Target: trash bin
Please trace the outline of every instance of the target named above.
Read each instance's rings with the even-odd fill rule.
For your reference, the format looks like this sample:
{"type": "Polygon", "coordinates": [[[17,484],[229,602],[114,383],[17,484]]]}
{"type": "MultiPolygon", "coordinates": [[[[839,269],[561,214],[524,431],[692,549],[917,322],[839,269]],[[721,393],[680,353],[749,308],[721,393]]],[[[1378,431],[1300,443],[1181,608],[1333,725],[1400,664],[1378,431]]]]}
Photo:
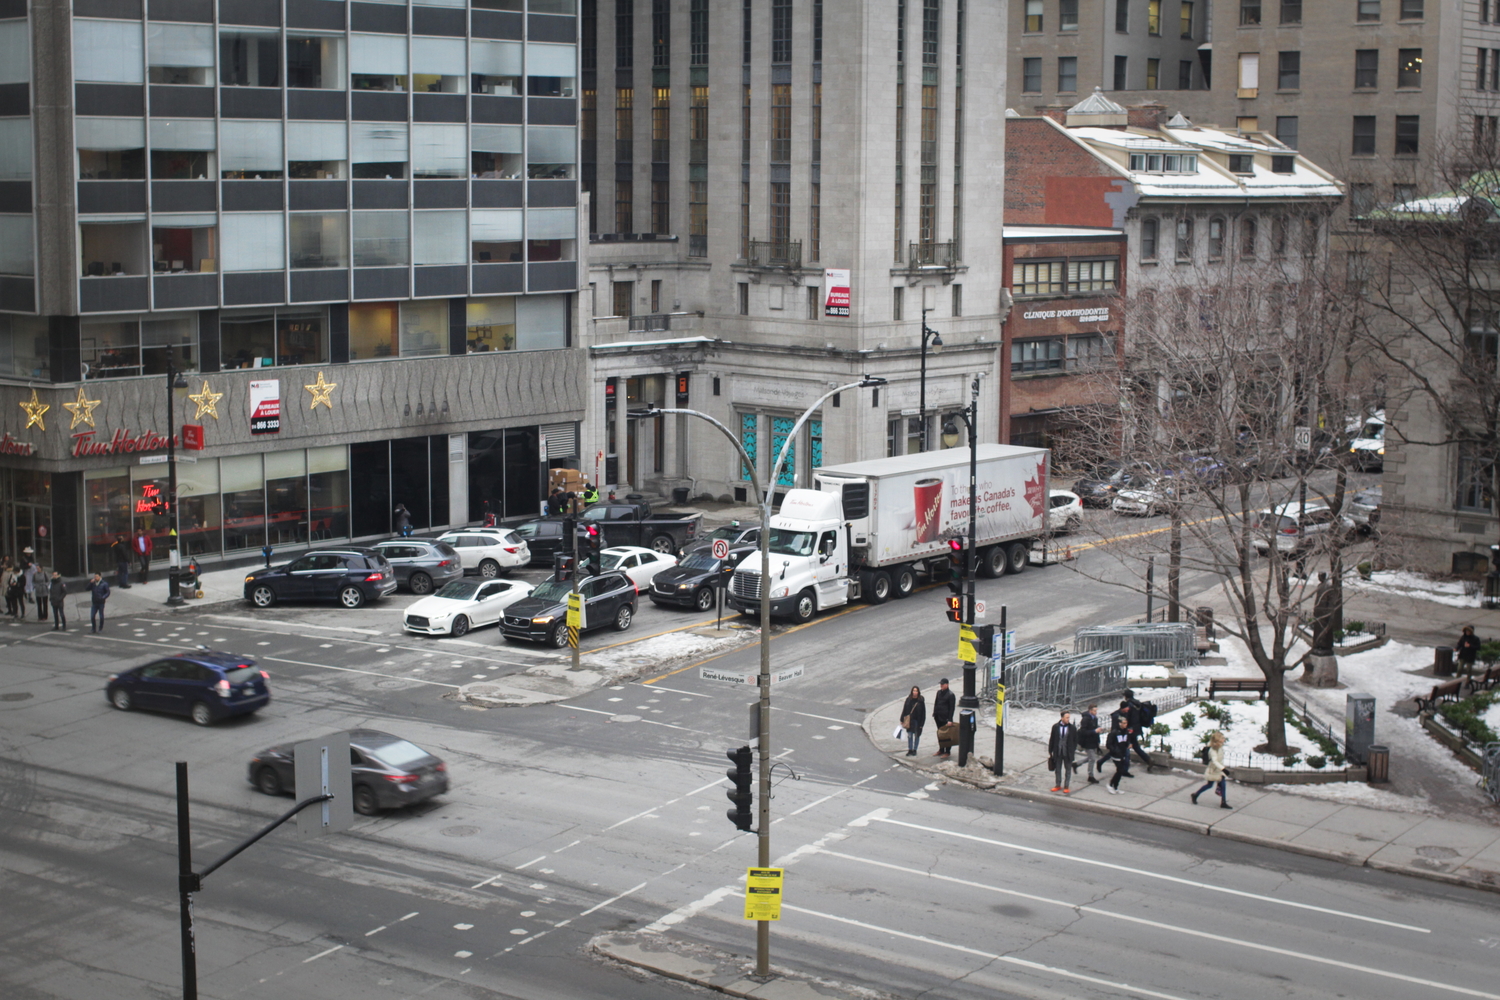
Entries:
{"type": "Polygon", "coordinates": [[[685,486],[673,488],[672,497],[674,505],[684,505],[688,503],[689,499],[690,488],[685,486]]]}
{"type": "Polygon", "coordinates": [[[1216,638],[1215,632],[1214,609],[1208,606],[1195,607],[1196,625],[1205,628],[1205,636],[1211,640],[1216,638]]]}
{"type": "Polygon", "coordinates": [[[1368,748],[1367,769],[1367,781],[1372,784],[1381,784],[1389,782],[1389,748],[1384,745],[1372,745],[1368,748]]]}
{"type": "Polygon", "coordinates": [[[1453,648],[1448,646],[1439,646],[1435,648],[1434,669],[1435,676],[1445,677],[1454,675],[1453,648]]]}

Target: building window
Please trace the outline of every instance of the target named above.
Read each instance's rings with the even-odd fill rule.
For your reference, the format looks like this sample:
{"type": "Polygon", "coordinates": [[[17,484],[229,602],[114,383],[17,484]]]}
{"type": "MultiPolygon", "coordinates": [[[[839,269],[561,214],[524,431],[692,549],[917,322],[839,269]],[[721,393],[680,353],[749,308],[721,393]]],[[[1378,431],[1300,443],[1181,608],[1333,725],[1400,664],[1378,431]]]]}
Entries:
{"type": "Polygon", "coordinates": [[[1261,21],[1261,0],[1240,0],[1240,15],[1239,24],[1244,25],[1259,25],[1261,21]]]}
{"type": "Polygon", "coordinates": [[[790,239],[790,183],[774,182],[770,184],[768,227],[770,241],[777,244],[786,244],[790,239]]]}
{"type": "Polygon", "coordinates": [[[1059,31],[1078,31],[1078,0],[1059,0],[1059,31]]]}
{"type": "MultiPolygon", "coordinates": [[[[84,320],[81,325],[83,373],[89,379],[165,374],[169,362],[176,371],[197,372],[198,327],[196,313],[169,317],[98,321],[84,320]]],[[[29,319],[12,316],[12,322],[21,321],[10,329],[18,333],[29,319]]],[[[268,365],[277,363],[274,355],[260,359],[268,365]]]]}
{"type": "Polygon", "coordinates": [[[614,231],[618,233],[627,233],[634,232],[633,221],[633,182],[629,180],[617,180],[615,184],[615,208],[614,231]]]}
{"type": "Polygon", "coordinates": [[[633,17],[635,0],[615,0],[615,33],[616,55],[615,63],[617,69],[633,68],[633,17]]]}
{"type": "Polygon", "coordinates": [[[1068,337],[1066,346],[1067,362],[1066,367],[1070,370],[1094,370],[1106,366],[1113,358],[1112,342],[1109,336],[1097,334],[1090,335],[1076,335],[1068,337]]]}
{"type": "Polygon", "coordinates": [[[1256,97],[1258,92],[1259,59],[1259,53],[1241,53],[1238,58],[1239,66],[1239,96],[1251,98],[1256,97]]]}
{"type": "Polygon", "coordinates": [[[654,67],[670,67],[670,7],[669,0],[652,0],[652,50],[654,67]]]}
{"type": "Polygon", "coordinates": [[[1280,9],[1280,23],[1284,25],[1298,24],[1302,23],[1302,0],[1281,0],[1280,9]]]}
{"type": "Polygon", "coordinates": [[[1354,88],[1359,89],[1375,89],[1378,85],[1379,49],[1361,49],[1355,51],[1355,65],[1354,88]]]}
{"type": "Polygon", "coordinates": [[[1210,260],[1221,260],[1224,255],[1224,240],[1225,220],[1221,217],[1211,217],[1208,224],[1208,256],[1210,260]]]}
{"type": "Polygon", "coordinates": [[[1180,60],[1179,66],[1178,89],[1184,90],[1191,89],[1192,85],[1192,77],[1193,63],[1189,60],[1180,60]]]}
{"type": "Polygon", "coordinates": [[[1064,261],[1028,262],[1013,263],[1012,291],[1015,296],[1020,297],[1061,294],[1064,287],[1064,261]]]}
{"type": "Polygon", "coordinates": [[[507,296],[469,298],[466,307],[466,341],[468,353],[478,353],[515,350],[517,345],[515,298],[507,296]]]}
{"type": "Polygon", "coordinates": [[[1393,184],[1393,203],[1397,205],[1403,205],[1408,203],[1416,198],[1417,190],[1415,184],[1402,183],[1397,184],[1393,184]]]}
{"type": "Polygon", "coordinates": [[[1043,30],[1043,0],[1025,0],[1024,11],[1024,32],[1039,32],[1043,30]]]}
{"type": "Polygon", "coordinates": [[[1398,54],[1398,67],[1397,84],[1398,88],[1421,88],[1421,73],[1423,60],[1421,49],[1399,49],[1398,54]]]}
{"type": "Polygon", "coordinates": [[[1253,154],[1229,154],[1229,168],[1232,173],[1241,174],[1254,174],[1254,158],[1253,154]]]}
{"type": "Polygon", "coordinates": [[[1271,172],[1279,174],[1291,174],[1295,173],[1296,158],[1292,155],[1273,155],[1271,158],[1271,172]]]}
{"type": "Polygon", "coordinates": [[[1180,38],[1190,40],[1193,36],[1193,18],[1194,6],[1191,0],[1182,0],[1180,11],[1180,38]]]}
{"type": "Polygon", "coordinates": [[[1077,57],[1058,57],[1058,92],[1075,92],[1077,88],[1077,57]]]}
{"type": "Polygon", "coordinates": [[[1116,55],[1113,61],[1113,90],[1123,90],[1127,89],[1128,56],[1116,55]]]}
{"type": "Polygon", "coordinates": [[[1460,510],[1493,513],[1495,506],[1493,487],[1495,476],[1494,457],[1478,445],[1470,443],[1460,443],[1457,447],[1457,487],[1455,507],[1460,510]]]}
{"type": "Polygon", "coordinates": [[[900,287],[894,287],[892,297],[892,320],[899,321],[904,319],[904,288],[900,287]]]}
{"type": "Polygon", "coordinates": [[[962,295],[963,287],[961,284],[955,284],[951,286],[951,316],[960,318],[963,314],[962,295]]]}
{"type": "Polygon", "coordinates": [[[821,299],[820,288],[809,285],[806,289],[806,319],[817,322],[821,317],[821,299]]]}
{"type": "Polygon", "coordinates": [[[1064,367],[1065,349],[1065,340],[1061,336],[1045,339],[1013,342],[1011,349],[1011,370],[1015,373],[1031,373],[1052,370],[1060,370],[1064,367]]]}
{"type": "Polygon", "coordinates": [[[1238,221],[1240,242],[1239,251],[1241,258],[1252,259],[1257,256],[1257,247],[1258,227],[1256,218],[1252,216],[1244,216],[1238,221]]]}
{"type": "Polygon", "coordinates": [[[1416,155],[1419,151],[1420,123],[1420,116],[1414,115],[1397,115],[1395,119],[1395,143],[1394,150],[1397,155],[1416,155]]]}
{"type": "Polygon", "coordinates": [[[1404,20],[1420,19],[1424,17],[1424,0],[1400,0],[1399,19],[1404,20]]]}
{"type": "Polygon", "coordinates": [[[1146,218],[1141,220],[1139,243],[1141,260],[1153,261],[1157,260],[1158,248],[1159,221],[1155,218],[1146,218]]]}
{"type": "Polygon", "coordinates": [[[1187,154],[1131,153],[1128,159],[1129,166],[1132,171],[1141,171],[1155,173],[1195,173],[1197,169],[1197,154],[1187,154]]]}
{"type": "Polygon", "coordinates": [[[1380,21],[1380,8],[1381,0],[1357,0],[1357,20],[1363,22],[1380,21]]]}
{"type": "Polygon", "coordinates": [[[692,65],[708,65],[709,41],[709,0],[692,0],[690,15],[690,60],[692,65]]]}
{"type": "Polygon", "coordinates": [[[1278,89],[1300,89],[1300,51],[1280,51],[1278,62],[1278,89]]]}
{"type": "Polygon", "coordinates": [[[1477,69],[1476,76],[1475,88],[1482,91],[1487,89],[1488,72],[1487,69],[1487,59],[1489,50],[1485,48],[1477,48],[1477,54],[1476,65],[1477,69]]]}
{"type": "Polygon", "coordinates": [[[614,281],[611,286],[612,290],[611,303],[613,316],[629,316],[633,314],[633,307],[634,281],[614,281]]]}
{"type": "Polygon", "coordinates": [[[1128,33],[1129,29],[1129,0],[1116,0],[1115,9],[1115,31],[1122,33],[1128,33]]]}
{"type": "Polygon", "coordinates": [[[652,232],[661,235],[671,234],[669,193],[670,189],[669,182],[665,181],[653,180],[651,184],[652,200],[652,232]]]}
{"type": "Polygon", "coordinates": [[[1302,242],[1303,257],[1314,257],[1318,252],[1320,240],[1319,232],[1320,228],[1319,220],[1315,217],[1305,217],[1303,221],[1302,242]]]}
{"type": "Polygon", "coordinates": [[[1176,246],[1175,251],[1176,259],[1180,262],[1192,261],[1193,252],[1193,219],[1183,216],[1176,221],[1176,246]]]}
{"type": "Polygon", "coordinates": [[[769,160],[774,163],[790,163],[792,131],[791,124],[791,84],[776,84],[771,87],[770,129],[769,160]]]}
{"type": "Polygon", "coordinates": [[[772,0],[772,37],[771,60],[775,64],[789,63],[792,59],[792,0],[772,0]]]}
{"type": "Polygon", "coordinates": [[[1037,93],[1041,92],[1042,61],[1040,57],[1028,57],[1023,59],[1023,93],[1037,93]]]}
{"type": "Polygon", "coordinates": [[[1158,89],[1159,85],[1159,79],[1160,59],[1148,58],[1146,61],[1146,72],[1145,89],[1151,90],[1158,89]]]}
{"type": "Polygon", "coordinates": [[[342,212],[323,213],[293,213],[288,216],[290,263],[293,269],[340,268],[349,267],[347,214],[342,212]]]}
{"type": "Polygon", "coordinates": [[[1350,213],[1352,217],[1357,219],[1363,216],[1375,207],[1374,185],[1367,182],[1362,183],[1351,183],[1350,188],[1350,213]]]}
{"type": "Polygon", "coordinates": [[[225,86],[279,87],[280,83],[280,69],[281,57],[279,36],[276,31],[225,27],[220,29],[218,40],[220,83],[225,86]]]}
{"type": "Polygon", "coordinates": [[[1271,236],[1271,248],[1273,256],[1279,258],[1285,256],[1287,240],[1287,221],[1285,216],[1278,215],[1272,217],[1271,236]]]}
{"type": "Polygon", "coordinates": [[[383,211],[354,212],[353,223],[352,260],[355,267],[385,267],[406,266],[409,262],[409,243],[408,216],[407,212],[383,211]]]}
{"type": "Polygon", "coordinates": [[[1475,155],[1481,157],[1493,157],[1497,146],[1497,125],[1500,125],[1500,117],[1476,115],[1473,120],[1473,143],[1475,155]]]}
{"type": "Polygon", "coordinates": [[[1294,150],[1298,148],[1299,120],[1298,116],[1277,116],[1275,123],[1275,135],[1278,141],[1288,148],[1294,150]]]}
{"type": "Polygon", "coordinates": [[[1117,259],[1111,259],[1072,261],[1068,261],[1068,292],[1081,292],[1114,291],[1117,286],[1117,259]]]}
{"type": "Polygon", "coordinates": [[[295,88],[345,90],[344,57],[344,35],[287,34],[286,76],[288,87],[295,88]]]}
{"type": "Polygon", "coordinates": [[[327,338],[327,307],[302,307],[278,310],[225,311],[220,314],[220,343],[221,367],[226,370],[247,369],[280,364],[288,365],[326,363],[328,359],[327,338]]]}
{"type": "Polygon", "coordinates": [[[1161,36],[1161,0],[1148,0],[1148,35],[1153,36],[1161,36]]]}
{"type": "Polygon", "coordinates": [[[1353,116],[1352,144],[1351,155],[1362,156],[1373,156],[1376,152],[1376,116],[1353,116]]]}
{"type": "Polygon", "coordinates": [[[665,163],[670,160],[670,87],[655,87],[653,91],[652,124],[652,162],[665,163]]]}
{"type": "Polygon", "coordinates": [[[738,315],[747,316],[750,314],[749,303],[749,284],[745,282],[740,282],[737,286],[737,307],[738,315]]]}

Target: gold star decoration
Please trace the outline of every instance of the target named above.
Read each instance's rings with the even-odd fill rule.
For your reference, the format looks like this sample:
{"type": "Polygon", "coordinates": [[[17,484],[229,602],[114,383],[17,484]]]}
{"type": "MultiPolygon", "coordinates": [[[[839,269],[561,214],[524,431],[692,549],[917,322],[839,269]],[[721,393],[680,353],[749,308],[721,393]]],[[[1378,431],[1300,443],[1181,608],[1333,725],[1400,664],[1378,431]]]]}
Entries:
{"type": "Polygon", "coordinates": [[[92,427],[96,426],[92,411],[101,404],[103,400],[90,400],[86,398],[84,391],[80,385],[77,392],[77,398],[75,402],[66,402],[62,404],[63,408],[72,414],[69,430],[76,428],[80,422],[92,427]]]}
{"type": "Polygon", "coordinates": [[[303,385],[306,390],[313,394],[309,409],[314,409],[321,404],[332,410],[331,398],[333,390],[337,387],[337,383],[325,382],[324,373],[320,370],[317,374],[316,383],[303,385]]]}
{"type": "Polygon", "coordinates": [[[50,409],[50,405],[42,403],[39,399],[36,390],[34,390],[30,401],[21,401],[18,405],[27,413],[27,422],[24,429],[29,429],[35,425],[45,432],[44,414],[50,409]]]}
{"type": "Polygon", "coordinates": [[[204,380],[202,384],[202,390],[196,394],[189,394],[188,398],[198,407],[194,420],[201,420],[205,413],[218,420],[219,416],[217,409],[218,401],[223,397],[224,393],[215,393],[211,391],[208,381],[204,380]]]}

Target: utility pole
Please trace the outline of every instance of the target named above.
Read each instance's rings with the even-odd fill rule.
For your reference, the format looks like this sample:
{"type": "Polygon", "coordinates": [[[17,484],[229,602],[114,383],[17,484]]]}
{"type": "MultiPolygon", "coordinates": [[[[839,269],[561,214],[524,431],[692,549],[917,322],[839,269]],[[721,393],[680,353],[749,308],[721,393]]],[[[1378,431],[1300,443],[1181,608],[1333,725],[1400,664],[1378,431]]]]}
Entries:
{"type": "MultiPolygon", "coordinates": [[[[972,631],[975,620],[975,595],[977,524],[977,451],[978,440],[977,417],[980,376],[976,374],[971,382],[971,403],[963,416],[968,428],[969,440],[969,513],[968,540],[965,562],[966,571],[964,621],[972,631]]],[[[973,752],[977,718],[976,664],[966,661],[963,665],[963,692],[959,702],[960,727],[959,768],[964,767],[973,752]]]]}
{"type": "Polygon", "coordinates": [[[1006,655],[1008,606],[1001,605],[1000,624],[992,651],[992,657],[998,654],[999,666],[997,677],[996,704],[996,738],[993,773],[998,776],[1004,776],[1004,718],[1006,691],[1006,655]]]}

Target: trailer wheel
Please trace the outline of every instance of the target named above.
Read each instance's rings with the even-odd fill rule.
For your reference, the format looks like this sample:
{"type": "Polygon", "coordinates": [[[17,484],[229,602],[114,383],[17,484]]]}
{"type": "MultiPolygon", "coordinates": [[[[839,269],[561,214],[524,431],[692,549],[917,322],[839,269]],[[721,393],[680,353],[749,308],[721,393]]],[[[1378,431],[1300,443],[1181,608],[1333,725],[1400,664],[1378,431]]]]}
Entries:
{"type": "Polygon", "coordinates": [[[872,605],[885,604],[891,598],[892,584],[890,574],[883,570],[877,570],[870,573],[865,591],[867,602],[872,605]]]}
{"type": "Polygon", "coordinates": [[[1005,549],[1006,555],[1006,561],[1005,572],[1015,574],[1023,572],[1029,564],[1029,545],[1025,542],[1013,542],[1005,549]]]}
{"type": "Polygon", "coordinates": [[[914,591],[916,584],[916,576],[914,567],[910,564],[905,564],[894,568],[892,572],[892,597],[900,599],[910,596],[914,591]]]}
{"type": "Polygon", "coordinates": [[[993,579],[999,577],[1006,571],[1007,561],[1006,549],[1002,544],[980,548],[978,555],[978,572],[981,577],[993,579]]]}

